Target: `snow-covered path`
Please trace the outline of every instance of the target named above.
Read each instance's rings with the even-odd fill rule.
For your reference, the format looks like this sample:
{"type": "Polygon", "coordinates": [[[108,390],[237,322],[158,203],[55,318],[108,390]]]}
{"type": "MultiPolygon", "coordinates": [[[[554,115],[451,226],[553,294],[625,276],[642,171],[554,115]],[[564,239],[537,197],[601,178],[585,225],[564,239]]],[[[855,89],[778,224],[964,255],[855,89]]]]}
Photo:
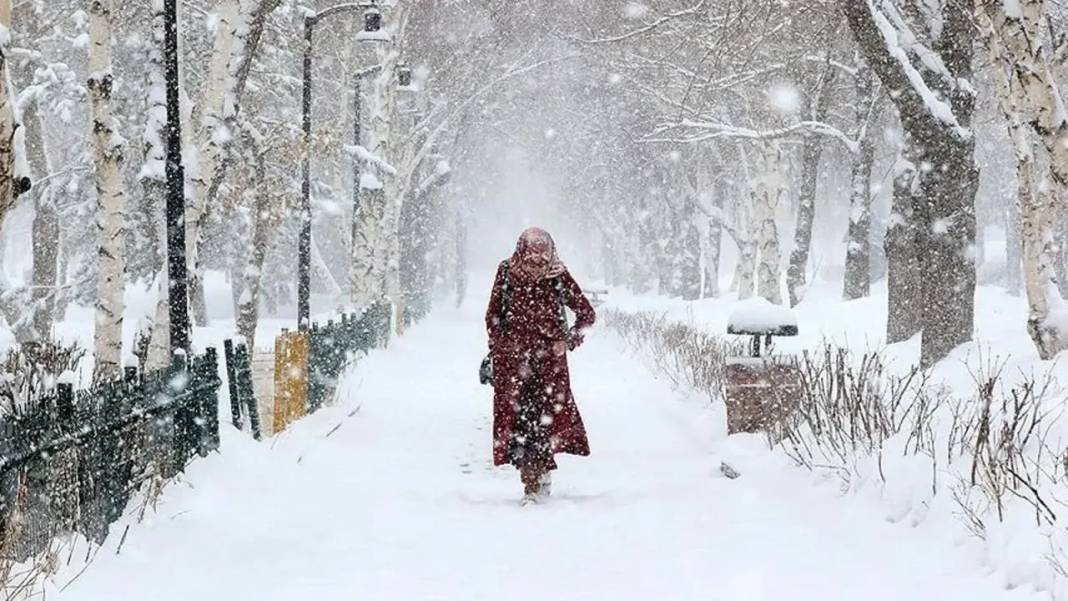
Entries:
{"type": "Polygon", "coordinates": [[[1032,591],[1005,591],[997,574],[983,574],[979,557],[924,529],[886,522],[857,499],[838,498],[832,485],[815,486],[810,476],[762,450],[759,440],[724,437],[721,410],[681,394],[654,378],[607,334],[597,332],[573,358],[574,389],[589,429],[593,456],[563,459],[549,504],[520,508],[518,476],[489,465],[489,391],[477,384],[476,370],[485,340],[474,312],[443,311],[358,366],[339,405],[313,415],[276,440],[257,445],[236,432],[226,432],[222,454],[195,463],[183,483],[168,490],[155,516],[132,528],[118,556],[114,535],[92,566],[56,598],[63,600],[111,599],[296,601],[453,600],[596,600],[848,601],[995,601],[1045,598],[1032,591]],[[742,478],[730,481],[718,474],[724,458],[743,470],[742,478]]]}

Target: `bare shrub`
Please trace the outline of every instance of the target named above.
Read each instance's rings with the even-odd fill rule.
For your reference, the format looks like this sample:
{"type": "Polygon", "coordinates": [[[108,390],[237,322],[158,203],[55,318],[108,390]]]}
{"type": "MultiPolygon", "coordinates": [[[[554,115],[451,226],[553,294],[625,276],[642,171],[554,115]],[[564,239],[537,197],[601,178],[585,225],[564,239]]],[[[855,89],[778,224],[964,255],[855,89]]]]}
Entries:
{"type": "Polygon", "coordinates": [[[688,325],[669,320],[666,315],[647,312],[629,313],[608,309],[601,311],[603,322],[620,336],[626,344],[652,362],[657,371],[669,379],[675,386],[695,390],[707,395],[711,401],[723,399],[726,383],[726,358],[742,352],[743,346],[688,325]]]}
{"type": "Polygon", "coordinates": [[[787,454],[799,464],[809,469],[826,468],[840,472],[847,479],[859,456],[879,456],[887,439],[907,431],[906,452],[934,455],[933,415],[943,401],[927,389],[927,374],[915,367],[903,376],[887,375],[882,358],[878,353],[866,353],[856,358],[847,350],[827,344],[817,352],[805,352],[795,359],[800,385],[800,391],[795,410],[784,419],[779,437],[780,443],[787,454]]]}
{"type": "Polygon", "coordinates": [[[20,345],[8,351],[0,362],[0,417],[12,414],[28,403],[53,393],[59,376],[68,370],[74,370],[85,353],[84,349],[75,343],[69,345],[56,341],[45,341],[20,345]]]}

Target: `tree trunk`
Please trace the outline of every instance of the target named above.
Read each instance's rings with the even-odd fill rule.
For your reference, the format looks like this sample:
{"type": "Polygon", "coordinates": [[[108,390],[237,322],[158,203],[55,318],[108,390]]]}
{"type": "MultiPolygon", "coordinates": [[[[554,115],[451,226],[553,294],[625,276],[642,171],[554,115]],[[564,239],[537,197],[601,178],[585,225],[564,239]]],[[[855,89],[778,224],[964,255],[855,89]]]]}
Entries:
{"type": "Polygon", "coordinates": [[[719,285],[722,241],[722,226],[714,220],[709,225],[709,234],[706,241],[706,250],[703,260],[704,277],[703,282],[702,298],[718,298],[720,294],[720,283],[719,285]]]}
{"type": "Polygon", "coordinates": [[[163,218],[166,200],[166,155],[165,140],[167,120],[166,85],[164,59],[166,18],[163,0],[153,0],[152,34],[146,69],[146,117],[142,143],[144,152],[142,169],[140,175],[146,207],[159,217],[152,218],[155,227],[152,233],[157,242],[156,246],[161,267],[153,282],[155,289],[156,301],[152,307],[148,334],[149,342],[143,369],[154,370],[165,368],[170,361],[170,326],[167,266],[167,235],[163,218]]]}
{"type": "Polygon", "coordinates": [[[1044,11],[1043,0],[1023,0],[1010,14],[1002,2],[976,3],[977,14],[991,57],[1001,107],[1007,122],[1017,161],[1017,186],[1023,260],[1023,278],[1029,306],[1027,329],[1042,359],[1052,358],[1065,344],[1065,335],[1050,318],[1051,307],[1063,304],[1053,263],[1056,254],[1053,231],[1057,213],[1057,192],[1063,192],[1068,184],[1068,151],[1063,142],[1068,133],[1068,125],[1056,87],[1041,45],[1044,11]],[[1049,154],[1049,171],[1054,189],[1039,184],[1027,124],[1040,136],[1049,154]]]}
{"type": "Polygon", "coordinates": [[[1021,267],[1022,255],[1021,223],[1019,203],[1020,193],[1023,189],[1018,187],[1018,198],[1008,203],[1005,212],[1004,229],[1006,237],[1006,261],[1005,284],[1007,292],[1011,295],[1016,296],[1020,294],[1023,280],[1021,267]]]}
{"type": "Polygon", "coordinates": [[[856,132],[860,145],[858,153],[854,157],[851,178],[851,196],[843,294],[844,300],[852,300],[868,296],[870,292],[871,179],[872,167],[874,159],[874,142],[869,130],[874,118],[875,89],[870,69],[861,66],[856,75],[856,132]]]}
{"type": "Polygon", "coordinates": [[[704,287],[703,282],[704,269],[702,255],[701,233],[695,221],[697,217],[696,210],[687,211],[687,216],[682,224],[683,228],[682,237],[681,294],[684,300],[699,300],[702,296],[704,287]]]}
{"type": "MultiPolygon", "coordinates": [[[[801,177],[798,200],[798,209],[794,237],[794,246],[791,252],[786,280],[790,305],[792,307],[800,303],[804,296],[807,284],[807,272],[815,213],[815,205],[819,168],[823,144],[823,140],[813,135],[807,135],[804,140],[802,148],[801,177]]],[[[819,122],[825,121],[833,90],[834,72],[832,67],[828,66],[822,74],[817,99],[812,111],[812,120],[819,122]]]]}
{"type": "Polygon", "coordinates": [[[204,267],[199,252],[211,209],[208,203],[208,193],[210,185],[217,177],[221,168],[223,151],[231,136],[224,123],[224,105],[229,77],[229,66],[233,55],[234,37],[239,11],[238,0],[222,0],[216,12],[218,19],[202,106],[203,115],[197,138],[199,166],[191,180],[193,195],[186,208],[186,248],[187,260],[191,266],[189,274],[189,291],[193,316],[196,325],[203,327],[209,323],[205,294],[203,287],[204,267]]]}
{"type": "Polygon", "coordinates": [[[893,199],[887,232],[884,243],[887,260],[888,308],[887,327],[887,344],[905,341],[922,330],[922,310],[920,302],[921,278],[918,240],[920,227],[916,213],[917,200],[914,190],[917,175],[915,165],[911,159],[914,151],[906,145],[900,149],[894,168],[893,199]]]}
{"type": "Polygon", "coordinates": [[[91,102],[93,139],[96,168],[96,183],[97,197],[96,224],[98,255],[97,272],[97,296],[94,340],[95,354],[94,382],[115,380],[121,376],[124,275],[124,196],[121,177],[122,144],[111,109],[111,97],[113,82],[111,55],[112,17],[111,0],[93,0],[90,4],[90,74],[87,85],[91,102]]]}
{"type": "Polygon", "coordinates": [[[249,349],[254,348],[255,336],[259,314],[259,300],[264,262],[271,244],[271,236],[276,226],[270,218],[271,213],[270,198],[265,189],[265,185],[261,183],[257,194],[251,248],[240,283],[241,289],[237,319],[237,329],[240,336],[246,340],[249,349]]]}
{"type": "Polygon", "coordinates": [[[401,60],[401,48],[409,7],[404,3],[397,3],[390,8],[384,20],[390,24],[391,43],[376,44],[376,50],[379,68],[372,81],[368,135],[368,150],[374,158],[365,168],[361,181],[361,204],[356,219],[356,237],[352,246],[352,259],[349,277],[353,303],[358,308],[368,306],[384,295],[399,293],[397,270],[399,266],[398,224],[402,202],[397,177],[386,168],[397,155],[392,134],[396,124],[398,97],[397,67],[401,60]]]}
{"type": "Polygon", "coordinates": [[[756,218],[758,236],[756,242],[759,252],[757,294],[774,304],[782,304],[781,287],[781,257],[776,219],[776,211],[783,191],[782,152],[778,146],[765,146],[760,153],[762,173],[757,199],[756,218]]]}
{"type": "MultiPolygon", "coordinates": [[[[9,73],[7,40],[0,47],[0,224],[5,219],[8,212],[13,206],[16,194],[15,178],[16,174],[15,123],[15,94],[9,73]]],[[[0,21],[6,27],[10,28],[11,6],[10,0],[0,0],[0,13],[6,13],[6,21],[0,21]]],[[[5,16],[0,14],[0,18],[5,16]]]]}
{"type": "Polygon", "coordinates": [[[930,365],[945,357],[952,349],[972,339],[974,319],[975,265],[972,255],[975,231],[975,195],[978,184],[978,170],[974,161],[974,133],[970,128],[975,99],[971,84],[974,31],[969,3],[964,0],[947,0],[942,6],[939,33],[931,49],[904,48],[888,41],[887,36],[895,36],[895,26],[873,3],[840,0],[841,5],[866,62],[880,78],[884,87],[895,92],[891,97],[897,108],[909,144],[917,151],[917,164],[932,167],[918,170],[918,193],[914,216],[918,218],[918,234],[922,291],[922,327],[921,364],[930,365]],[[909,74],[918,70],[915,64],[903,65],[901,59],[929,64],[930,59],[910,58],[908,52],[932,52],[945,68],[932,73],[922,66],[926,80],[922,84],[929,94],[932,84],[939,92],[936,99],[919,89],[921,83],[909,74]],[[901,51],[896,56],[891,48],[901,51]]]}
{"type": "Polygon", "coordinates": [[[462,209],[456,212],[456,246],[455,253],[456,287],[455,291],[456,297],[456,307],[461,307],[466,296],[467,279],[466,258],[467,252],[466,237],[466,226],[463,217],[462,209]]]}
{"type": "MultiPolygon", "coordinates": [[[[59,216],[53,192],[53,186],[49,184],[35,184],[34,205],[35,210],[32,231],[33,273],[32,280],[33,328],[36,340],[51,340],[55,314],[57,282],[57,263],[60,234],[59,216]]],[[[37,101],[33,99],[23,110],[23,123],[26,128],[26,145],[28,158],[33,171],[37,176],[38,181],[52,173],[51,164],[47,153],[37,101]]]]}

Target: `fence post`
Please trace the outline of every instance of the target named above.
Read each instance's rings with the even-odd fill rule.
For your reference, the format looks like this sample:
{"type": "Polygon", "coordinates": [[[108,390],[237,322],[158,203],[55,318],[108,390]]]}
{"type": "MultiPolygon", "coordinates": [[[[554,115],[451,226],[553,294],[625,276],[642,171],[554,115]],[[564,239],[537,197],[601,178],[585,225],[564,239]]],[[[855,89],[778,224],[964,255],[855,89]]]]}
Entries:
{"type": "Polygon", "coordinates": [[[216,347],[206,347],[205,353],[200,362],[200,375],[201,389],[196,392],[200,400],[201,442],[201,456],[205,456],[208,452],[219,449],[218,387],[221,383],[218,378],[218,361],[216,347]]]}
{"type": "Polygon", "coordinates": [[[241,411],[241,400],[238,393],[236,377],[235,360],[233,342],[230,338],[224,341],[224,356],[228,381],[228,389],[230,400],[232,422],[235,428],[239,430],[243,430],[243,423],[241,411]]]}
{"type": "Polygon", "coordinates": [[[182,470],[191,453],[191,419],[185,398],[190,388],[189,375],[187,364],[187,356],[182,352],[175,352],[171,365],[167,373],[164,385],[169,403],[169,407],[174,423],[174,444],[173,453],[174,463],[172,476],[182,470]]]}
{"type": "Polygon", "coordinates": [[[308,379],[308,386],[307,399],[308,413],[312,413],[318,410],[321,406],[324,393],[324,345],[330,329],[321,327],[313,322],[309,335],[308,355],[307,359],[308,379]]]}
{"type": "Polygon", "coordinates": [[[259,412],[252,380],[251,367],[251,361],[247,347],[243,344],[239,344],[236,349],[235,356],[235,368],[237,380],[236,387],[238,397],[246,403],[252,433],[255,440],[261,440],[262,436],[259,412]]]}

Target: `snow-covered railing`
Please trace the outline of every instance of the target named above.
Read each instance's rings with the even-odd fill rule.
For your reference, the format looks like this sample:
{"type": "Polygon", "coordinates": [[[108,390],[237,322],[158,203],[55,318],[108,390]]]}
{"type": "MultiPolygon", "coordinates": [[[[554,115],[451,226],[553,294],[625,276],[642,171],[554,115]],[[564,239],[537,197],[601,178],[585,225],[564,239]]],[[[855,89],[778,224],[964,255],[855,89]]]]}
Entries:
{"type": "Polygon", "coordinates": [[[76,392],[70,383],[58,383],[56,394],[36,400],[0,420],[0,545],[3,555],[23,559],[47,549],[54,536],[77,531],[90,540],[103,543],[111,523],[120,518],[131,495],[144,481],[169,479],[181,471],[195,454],[204,456],[219,445],[217,397],[220,382],[215,349],[210,348],[187,363],[182,355],[169,369],[146,373],[127,367],[124,379],[76,392]]]}

